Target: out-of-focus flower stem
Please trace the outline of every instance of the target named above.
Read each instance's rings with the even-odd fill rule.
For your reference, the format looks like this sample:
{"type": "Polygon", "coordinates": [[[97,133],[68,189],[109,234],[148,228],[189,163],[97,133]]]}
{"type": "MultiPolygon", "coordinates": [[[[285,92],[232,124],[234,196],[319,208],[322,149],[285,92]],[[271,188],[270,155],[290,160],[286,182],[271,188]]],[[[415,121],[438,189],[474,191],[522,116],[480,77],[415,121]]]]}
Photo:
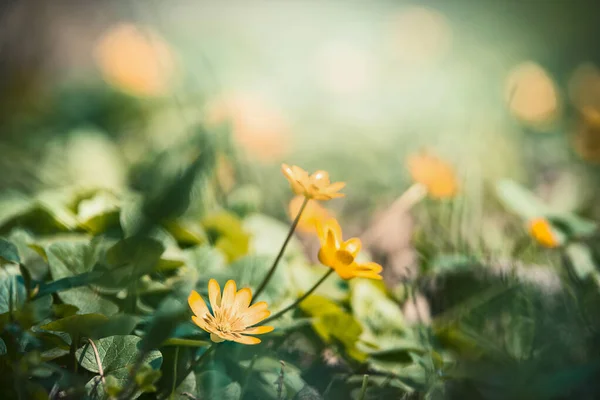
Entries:
{"type": "Polygon", "coordinates": [[[335,271],[334,269],[329,269],[320,279],[317,283],[304,294],[293,303],[289,306],[278,312],[272,316],[264,320],[263,323],[266,323],[277,319],[287,312],[295,308],[303,301],[309,296],[335,271]]]}
{"type": "MultiPolygon", "coordinates": [[[[171,390],[173,394],[181,383],[186,379],[189,374],[193,372],[194,368],[202,362],[207,356],[211,354],[218,345],[217,343],[216,343],[209,346],[198,358],[191,362],[190,366],[186,370],[183,374],[178,376],[174,377],[175,381],[171,390]]],[[[168,393],[163,393],[162,397],[158,397],[159,399],[163,399],[168,397],[168,393]]]]}
{"type": "Polygon", "coordinates": [[[292,224],[285,240],[282,246],[271,267],[256,291],[253,296],[254,299],[257,299],[271,279],[280,261],[291,238],[298,224],[302,214],[310,198],[305,197],[299,211],[292,224]]]}

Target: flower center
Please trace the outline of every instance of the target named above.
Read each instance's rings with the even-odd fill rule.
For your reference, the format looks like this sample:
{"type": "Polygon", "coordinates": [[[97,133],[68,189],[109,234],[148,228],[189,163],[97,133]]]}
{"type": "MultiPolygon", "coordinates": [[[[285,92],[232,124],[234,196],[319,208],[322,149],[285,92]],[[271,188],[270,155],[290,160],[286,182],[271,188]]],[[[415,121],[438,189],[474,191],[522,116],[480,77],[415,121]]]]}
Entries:
{"type": "Polygon", "coordinates": [[[336,259],[344,265],[349,265],[353,263],[354,261],[354,256],[349,252],[345,250],[340,250],[336,251],[336,259]]]}
{"type": "Polygon", "coordinates": [[[232,328],[230,324],[228,323],[223,323],[219,325],[218,324],[217,329],[218,331],[224,333],[230,333],[232,332],[232,328]]]}

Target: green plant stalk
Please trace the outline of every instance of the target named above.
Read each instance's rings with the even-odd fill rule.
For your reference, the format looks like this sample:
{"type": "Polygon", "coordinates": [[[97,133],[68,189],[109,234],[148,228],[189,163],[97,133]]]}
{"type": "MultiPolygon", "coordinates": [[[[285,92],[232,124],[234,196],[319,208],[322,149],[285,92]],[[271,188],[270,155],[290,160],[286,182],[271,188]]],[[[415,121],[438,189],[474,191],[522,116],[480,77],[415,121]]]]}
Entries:
{"type": "Polygon", "coordinates": [[[177,368],[178,364],[179,352],[179,348],[178,345],[175,349],[175,353],[173,371],[173,382],[171,391],[170,396],[170,398],[174,398],[174,395],[176,390],[177,372],[178,374],[177,368]]]}
{"type": "Polygon", "coordinates": [[[302,296],[289,306],[280,311],[274,315],[262,321],[262,324],[272,321],[277,319],[287,312],[295,308],[318,288],[334,271],[333,269],[329,269],[317,282],[317,283],[302,296]]]}
{"type": "Polygon", "coordinates": [[[257,299],[271,279],[280,261],[291,238],[298,224],[302,214],[310,198],[305,197],[300,209],[293,222],[282,246],[271,267],[265,276],[263,280],[254,294],[253,298],[257,299]]]}
{"type": "Polygon", "coordinates": [[[245,372],[244,376],[243,385],[241,389],[240,400],[242,400],[247,389],[254,365],[257,359],[257,355],[255,354],[252,359],[247,370],[245,372]]]}
{"type": "MultiPolygon", "coordinates": [[[[183,374],[179,375],[178,377],[174,377],[174,383],[172,386],[171,392],[174,393],[176,390],[187,377],[191,373],[193,372],[194,368],[198,365],[211,353],[212,353],[217,346],[217,344],[211,344],[202,355],[200,355],[197,359],[193,361],[183,374]]],[[[163,395],[158,397],[158,398],[162,399],[166,398],[167,395],[163,393],[163,395]]]]}
{"type": "Polygon", "coordinates": [[[358,400],[364,400],[365,397],[368,384],[368,380],[369,376],[368,374],[364,374],[363,377],[361,390],[359,395],[358,400]]]}

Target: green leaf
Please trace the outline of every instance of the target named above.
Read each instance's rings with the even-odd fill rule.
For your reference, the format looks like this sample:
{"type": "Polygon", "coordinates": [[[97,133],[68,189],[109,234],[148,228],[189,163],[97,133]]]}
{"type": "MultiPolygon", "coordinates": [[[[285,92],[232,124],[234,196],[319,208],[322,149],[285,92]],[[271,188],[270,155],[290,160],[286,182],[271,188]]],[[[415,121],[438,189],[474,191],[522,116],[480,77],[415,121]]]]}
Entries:
{"type": "MultiPolygon", "coordinates": [[[[59,242],[51,244],[46,251],[51,273],[54,279],[68,278],[77,275],[91,272],[98,261],[100,251],[100,247],[97,242],[90,242],[85,240],[70,242],[59,242]]],[[[58,295],[63,302],[74,305],[79,308],[79,312],[83,314],[92,313],[101,313],[107,315],[115,314],[118,310],[117,305],[110,301],[104,298],[89,287],[78,287],[58,292],[58,295]]],[[[73,282],[65,281],[65,286],[73,282]]],[[[91,278],[88,274],[85,279],[91,278]]]]}
{"type": "Polygon", "coordinates": [[[591,251],[587,246],[577,243],[572,243],[567,246],[566,251],[566,255],[571,259],[571,263],[575,272],[579,278],[583,280],[592,274],[596,273],[596,268],[591,251]]]}
{"type": "Polygon", "coordinates": [[[196,245],[206,243],[208,239],[206,233],[200,224],[192,220],[188,220],[180,218],[175,220],[165,222],[163,225],[168,232],[177,240],[177,242],[183,245],[196,245]]]}
{"type": "Polygon", "coordinates": [[[14,209],[15,213],[6,217],[0,221],[0,231],[6,232],[17,226],[22,227],[26,227],[36,232],[47,234],[51,234],[60,231],[68,231],[74,229],[77,225],[76,219],[72,212],[65,205],[61,203],[60,195],[51,194],[41,194],[38,198],[30,201],[25,205],[20,205],[14,209]]]}
{"type": "MultiPolygon", "coordinates": [[[[245,219],[243,226],[251,234],[250,246],[255,254],[263,255],[274,258],[277,254],[287,235],[290,228],[289,224],[285,224],[280,221],[262,214],[253,214],[245,219]]],[[[284,257],[285,261],[301,255],[303,251],[301,244],[296,237],[292,237],[288,244],[284,257]]]]}
{"type": "Polygon", "coordinates": [[[107,316],[100,314],[77,314],[54,321],[51,322],[40,327],[40,328],[48,331],[65,332],[74,337],[78,336],[93,337],[96,332],[110,320],[107,316]]]}
{"type": "MultiPolygon", "coordinates": [[[[127,335],[121,336],[117,335],[104,338],[94,341],[96,345],[105,374],[109,374],[115,377],[121,384],[125,382],[129,375],[129,368],[133,366],[140,353],[139,346],[141,339],[133,335],[127,335]]],[[[90,372],[99,373],[98,366],[93,349],[88,343],[76,351],[76,356],[79,364],[90,372]]],[[[155,350],[148,353],[143,360],[143,364],[150,364],[154,369],[158,369],[162,361],[162,356],[160,352],[155,350]]]]}
{"type": "Polygon", "coordinates": [[[405,326],[403,315],[399,306],[386,295],[384,285],[374,281],[358,279],[351,282],[351,304],[354,315],[362,325],[364,327],[375,335],[382,333],[389,333],[394,332],[399,334],[404,330],[405,326]]]}
{"type": "Polygon", "coordinates": [[[110,316],[107,322],[98,328],[91,337],[96,339],[97,338],[101,338],[109,336],[120,335],[128,335],[132,332],[135,327],[141,320],[141,318],[137,316],[124,314],[116,314],[110,316]]]}
{"type": "Polygon", "coordinates": [[[72,277],[67,277],[50,282],[41,284],[38,292],[37,297],[58,292],[89,285],[98,281],[105,273],[98,271],[94,271],[92,272],[80,274],[72,277]]]}
{"type": "Polygon", "coordinates": [[[0,268],[0,315],[8,312],[17,310],[22,307],[26,300],[26,292],[22,277],[17,266],[11,265],[7,265],[7,266],[0,268]]]}
{"type": "Polygon", "coordinates": [[[151,272],[155,269],[161,256],[165,249],[162,243],[150,238],[137,236],[124,239],[118,242],[106,252],[106,260],[113,272],[110,276],[115,285],[119,285],[125,280],[131,281],[151,272]]]}
{"type": "Polygon", "coordinates": [[[162,302],[154,314],[152,319],[145,330],[145,334],[141,346],[144,351],[149,351],[153,349],[158,348],[168,339],[179,324],[189,319],[190,310],[186,300],[173,297],[167,297],[162,302]]]}
{"type": "Polygon", "coordinates": [[[8,237],[9,240],[16,245],[22,263],[27,269],[34,281],[43,281],[47,276],[49,269],[47,263],[43,257],[29,246],[34,243],[34,238],[24,230],[18,229],[13,229],[10,233],[8,237]]]}
{"type": "MultiPolygon", "coordinates": [[[[273,260],[266,256],[262,255],[249,255],[239,259],[230,265],[228,269],[228,277],[236,280],[239,287],[246,287],[257,288],[264,278],[270,267],[273,260]]],[[[280,301],[285,300],[284,296],[289,289],[289,283],[288,274],[286,270],[286,264],[283,260],[273,275],[269,284],[261,295],[261,299],[271,304],[275,301],[280,301]]]]}
{"type": "Polygon", "coordinates": [[[241,386],[236,382],[232,382],[229,376],[216,370],[209,370],[198,374],[196,379],[197,381],[198,392],[202,399],[211,400],[239,400],[241,395],[241,386]]]}
{"type": "Polygon", "coordinates": [[[137,385],[141,392],[146,393],[152,393],[157,391],[155,384],[161,377],[161,371],[153,368],[146,364],[141,366],[137,372],[135,376],[135,381],[137,385]]]}
{"type": "Polygon", "coordinates": [[[508,210],[518,215],[527,220],[533,218],[547,216],[550,212],[549,207],[542,203],[535,195],[512,180],[505,179],[498,182],[496,186],[496,191],[501,201],[508,210]]]}
{"type": "Polygon", "coordinates": [[[233,190],[227,197],[227,207],[238,215],[242,217],[258,211],[262,202],[262,194],[260,189],[254,185],[243,185],[233,190]]]}
{"type": "Polygon", "coordinates": [[[20,259],[17,247],[12,243],[6,240],[7,239],[0,238],[0,259],[6,262],[12,263],[19,264],[21,260],[20,259]]]}
{"type": "Polygon", "coordinates": [[[202,224],[212,242],[215,243],[215,247],[222,251],[230,262],[235,260],[247,254],[249,250],[250,236],[245,230],[240,219],[233,214],[226,212],[221,212],[204,218],[202,224]]]}
{"type": "Polygon", "coordinates": [[[51,273],[54,280],[70,277],[92,271],[98,260],[100,247],[85,239],[77,241],[51,243],[46,250],[51,273]]]}
{"type": "Polygon", "coordinates": [[[115,314],[119,309],[115,303],[103,297],[95,291],[86,287],[76,288],[60,292],[58,292],[58,295],[63,302],[74,305],[79,308],[79,312],[83,314],[88,313],[101,313],[107,315],[115,314]]]}
{"type": "Polygon", "coordinates": [[[184,255],[187,265],[195,270],[198,274],[200,276],[212,275],[216,273],[222,273],[226,268],[226,261],[223,253],[207,244],[202,245],[187,249],[184,251],[184,255]]]}
{"type": "Polygon", "coordinates": [[[78,204],[78,212],[77,217],[80,224],[83,228],[89,232],[96,234],[103,232],[112,227],[119,226],[120,207],[117,199],[112,193],[101,191],[91,198],[83,200],[78,204]]]}
{"type": "Polygon", "coordinates": [[[367,355],[357,350],[356,345],[363,331],[359,322],[351,315],[345,312],[336,304],[324,297],[316,295],[311,295],[299,305],[302,311],[314,317],[312,324],[315,331],[325,342],[338,341],[343,345],[348,355],[359,361],[364,361],[367,355]]]}
{"type": "MultiPolygon", "coordinates": [[[[257,358],[254,362],[252,369],[252,371],[257,372],[279,372],[281,368],[281,363],[279,360],[269,357],[263,356],[257,358]]],[[[301,370],[292,364],[285,362],[285,373],[301,374],[301,370]]],[[[252,362],[252,360],[245,360],[238,363],[245,368],[249,368],[249,367],[252,362]]]]}

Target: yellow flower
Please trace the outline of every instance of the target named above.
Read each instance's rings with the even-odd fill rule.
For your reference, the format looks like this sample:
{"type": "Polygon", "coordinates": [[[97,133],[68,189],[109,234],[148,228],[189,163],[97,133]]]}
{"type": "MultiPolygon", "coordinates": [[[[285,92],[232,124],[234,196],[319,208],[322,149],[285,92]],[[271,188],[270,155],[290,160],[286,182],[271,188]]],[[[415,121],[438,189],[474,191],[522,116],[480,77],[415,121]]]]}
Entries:
{"type": "Polygon", "coordinates": [[[262,162],[271,162],[281,160],[291,149],[291,130],[289,122],[284,112],[266,98],[257,93],[251,92],[237,92],[225,94],[211,100],[206,106],[206,122],[208,126],[214,128],[227,124],[231,130],[234,141],[250,156],[262,162]]]}
{"type": "Polygon", "coordinates": [[[286,164],[282,164],[282,172],[289,182],[294,193],[298,194],[310,199],[321,200],[328,200],[344,196],[344,194],[337,192],[346,186],[344,182],[340,182],[330,183],[329,174],[325,171],[319,170],[309,176],[308,172],[297,166],[289,166],[286,164]]]}
{"type": "Polygon", "coordinates": [[[407,161],[407,167],[414,181],[423,185],[427,188],[428,194],[435,198],[447,198],[456,195],[458,188],[458,184],[455,172],[452,166],[435,156],[425,152],[420,154],[416,154],[409,157],[407,161]]]}
{"type": "Polygon", "coordinates": [[[191,292],[188,298],[188,303],[195,316],[191,317],[195,324],[210,334],[211,340],[216,343],[224,341],[234,341],[239,343],[251,345],[261,343],[260,339],[248,335],[263,334],[273,331],[274,327],[268,326],[251,327],[270,316],[266,302],[258,302],[251,306],[252,294],[250,288],[243,288],[236,292],[236,283],[232,280],[227,281],[224,288],[222,298],[220,287],[215,279],[211,279],[208,284],[208,294],[212,311],[211,313],[202,297],[195,291],[191,292]]]}
{"type": "MultiPolygon", "coordinates": [[[[331,218],[329,211],[323,207],[317,202],[310,202],[306,205],[296,228],[299,231],[307,233],[314,233],[317,229],[317,224],[331,218]]],[[[304,196],[296,196],[290,201],[288,209],[289,216],[292,220],[295,219],[304,201],[304,196]]]]}
{"type": "Polygon", "coordinates": [[[168,44],[156,33],[129,23],[123,23],[113,27],[102,36],[95,49],[95,57],[104,78],[108,83],[124,91],[137,96],[155,96],[164,94],[168,91],[171,79],[175,74],[177,67],[174,54],[168,44]]]}
{"type": "Polygon", "coordinates": [[[530,235],[540,244],[545,247],[552,248],[559,246],[559,241],[556,236],[549,222],[544,218],[541,217],[532,219],[528,223],[528,227],[530,235]]]}
{"type": "Polygon", "coordinates": [[[373,262],[359,263],[355,260],[361,248],[361,241],[357,238],[353,238],[343,241],[341,228],[336,220],[332,218],[322,224],[318,224],[318,234],[321,246],[318,256],[321,263],[333,269],[343,279],[348,280],[356,277],[360,277],[372,279],[382,279],[381,275],[379,275],[382,270],[382,266],[373,262]]]}

